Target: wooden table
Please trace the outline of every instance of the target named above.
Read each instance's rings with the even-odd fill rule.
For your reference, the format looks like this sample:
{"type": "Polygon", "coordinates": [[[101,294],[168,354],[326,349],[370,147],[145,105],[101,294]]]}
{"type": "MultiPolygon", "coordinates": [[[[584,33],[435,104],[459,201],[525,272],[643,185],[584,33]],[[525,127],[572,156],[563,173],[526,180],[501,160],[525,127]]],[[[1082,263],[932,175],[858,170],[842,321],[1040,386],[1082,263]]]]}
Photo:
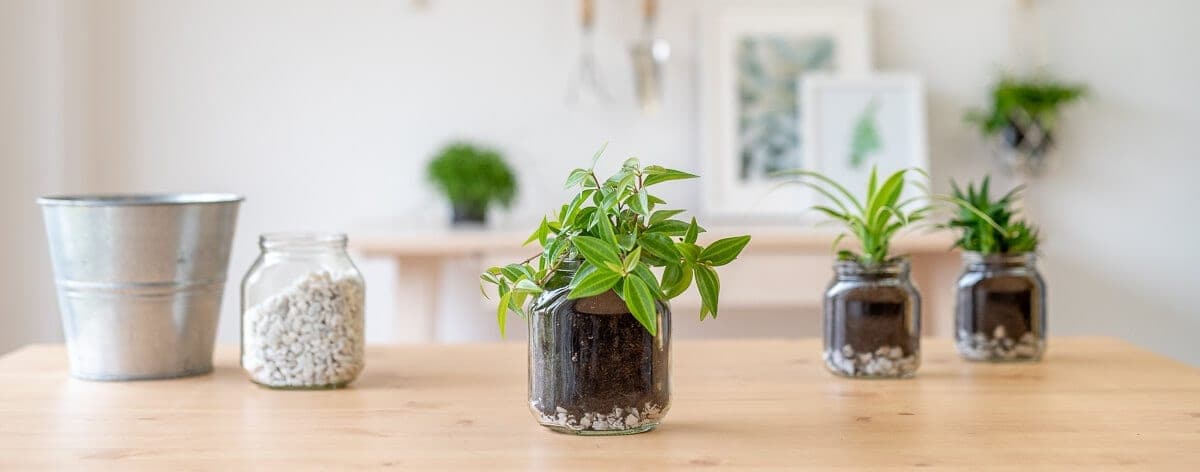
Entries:
{"type": "Polygon", "coordinates": [[[624,470],[718,466],[734,469],[860,469],[924,467],[947,470],[994,468],[1058,470],[1121,469],[1200,470],[1200,371],[1110,338],[1055,338],[1044,364],[977,365],[958,360],[947,340],[927,341],[924,364],[916,380],[870,381],[835,378],[824,371],[818,358],[819,341],[733,341],[676,343],[673,407],[658,430],[637,436],[588,438],[557,434],[536,426],[525,405],[525,347],[516,343],[371,348],[366,372],[352,388],[342,391],[272,392],[249,384],[236,364],[236,348],[219,349],[215,374],[181,380],[101,383],[69,379],[62,346],[30,346],[0,359],[0,470],[58,468],[172,470],[255,468],[273,470],[391,467],[403,470],[624,470]]]}

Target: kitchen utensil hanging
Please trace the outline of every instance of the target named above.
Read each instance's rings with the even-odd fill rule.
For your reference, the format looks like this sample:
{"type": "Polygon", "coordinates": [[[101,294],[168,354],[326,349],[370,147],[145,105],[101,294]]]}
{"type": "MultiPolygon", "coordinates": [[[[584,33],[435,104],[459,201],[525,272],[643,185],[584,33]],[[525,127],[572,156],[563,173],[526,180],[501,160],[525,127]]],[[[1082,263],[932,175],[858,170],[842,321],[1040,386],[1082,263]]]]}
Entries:
{"type": "Polygon", "coordinates": [[[594,0],[581,0],[581,31],[579,55],[576,69],[573,75],[568,93],[568,99],[571,104],[587,105],[611,102],[613,97],[608,91],[600,72],[596,57],[594,40],[595,6],[594,0]]]}
{"type": "Polygon", "coordinates": [[[657,0],[643,0],[643,24],[642,37],[631,46],[631,54],[635,78],[635,87],[640,105],[645,114],[655,114],[661,106],[662,98],[662,67],[669,58],[670,54],[670,45],[665,39],[655,38],[655,29],[657,18],[657,0]]]}

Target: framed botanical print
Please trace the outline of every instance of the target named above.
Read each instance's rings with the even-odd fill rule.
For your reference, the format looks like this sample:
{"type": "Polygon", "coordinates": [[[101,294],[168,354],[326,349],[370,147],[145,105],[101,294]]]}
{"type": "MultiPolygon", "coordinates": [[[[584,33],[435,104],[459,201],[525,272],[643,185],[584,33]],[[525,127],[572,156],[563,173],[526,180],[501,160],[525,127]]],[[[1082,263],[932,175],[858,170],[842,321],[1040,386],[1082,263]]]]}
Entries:
{"type": "Polygon", "coordinates": [[[870,70],[870,46],[868,8],[860,2],[828,2],[728,1],[708,2],[701,14],[701,138],[702,168],[707,184],[702,191],[704,213],[726,220],[751,220],[803,214],[812,197],[799,186],[778,186],[781,179],[772,173],[795,168],[812,169],[814,163],[806,153],[802,89],[805,75],[813,72],[863,74],[870,70]]]}
{"type": "Polygon", "coordinates": [[[884,74],[865,76],[809,75],[804,80],[801,93],[804,114],[805,156],[809,157],[816,170],[851,189],[865,188],[871,169],[877,166],[882,176],[906,168],[929,169],[925,99],[922,84],[917,76],[906,74],[884,74]]]}

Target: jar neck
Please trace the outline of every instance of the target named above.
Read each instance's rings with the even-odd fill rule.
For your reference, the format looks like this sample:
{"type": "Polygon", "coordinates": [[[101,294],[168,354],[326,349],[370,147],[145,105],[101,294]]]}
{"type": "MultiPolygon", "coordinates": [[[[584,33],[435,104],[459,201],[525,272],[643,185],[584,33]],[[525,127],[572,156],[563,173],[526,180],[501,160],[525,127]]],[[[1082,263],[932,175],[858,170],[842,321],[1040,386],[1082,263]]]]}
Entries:
{"type": "Polygon", "coordinates": [[[910,272],[910,265],[908,259],[899,259],[891,261],[869,265],[864,265],[855,261],[837,261],[834,266],[835,273],[838,280],[887,280],[891,279],[908,280],[910,272]]]}
{"type": "Polygon", "coordinates": [[[983,254],[978,252],[964,252],[962,257],[964,263],[968,268],[989,269],[1015,268],[1026,267],[1033,267],[1036,262],[1036,256],[1033,252],[1017,253],[983,254]]]}
{"type": "Polygon", "coordinates": [[[337,233],[326,233],[314,232],[312,233],[268,233],[260,236],[259,245],[264,254],[270,256],[276,255],[298,257],[312,256],[314,257],[332,254],[344,253],[347,246],[347,238],[345,234],[337,233]]]}

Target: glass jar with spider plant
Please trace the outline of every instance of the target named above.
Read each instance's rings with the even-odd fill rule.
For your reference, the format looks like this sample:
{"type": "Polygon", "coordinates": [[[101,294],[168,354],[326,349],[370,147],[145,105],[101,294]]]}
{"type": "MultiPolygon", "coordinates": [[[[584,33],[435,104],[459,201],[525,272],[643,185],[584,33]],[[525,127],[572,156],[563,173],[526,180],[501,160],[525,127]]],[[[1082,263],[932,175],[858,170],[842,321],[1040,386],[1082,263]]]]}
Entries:
{"type": "Polygon", "coordinates": [[[965,192],[952,181],[952,196],[940,198],[956,206],[956,217],[943,226],[959,232],[960,236],[955,244],[963,250],[964,270],[957,283],[956,298],[956,345],[961,356],[968,360],[987,361],[1035,361],[1041,358],[1045,350],[1046,316],[1045,283],[1036,267],[1035,254],[1039,240],[1037,229],[1017,217],[1013,207],[1020,196],[1021,186],[994,200],[990,197],[989,178],[984,178],[979,186],[969,182],[965,192]]]}
{"type": "Polygon", "coordinates": [[[689,289],[694,279],[701,299],[700,318],[717,316],[719,281],[715,268],[732,262],[749,242],[750,236],[728,237],[703,246],[697,242],[702,229],[693,217],[690,222],[674,218],[684,210],[662,208],[666,202],[648,192],[650,187],[667,181],[697,178],[692,174],[653,165],[643,167],[636,158],[627,159],[615,175],[600,181],[594,167],[604,148],[595,154],[590,168],[572,170],[565,185],[578,190],[573,198],[543,219],[526,243],[538,242],[542,251],[524,262],[491,268],[481,275],[483,282],[494,285],[499,296],[497,315],[502,334],[509,311],[527,317],[529,333],[529,408],[539,423],[558,432],[586,435],[634,434],[647,431],[657,426],[670,407],[670,299],[689,289]]]}
{"type": "Polygon", "coordinates": [[[808,171],[789,171],[784,174],[798,177],[795,182],[811,188],[827,200],[827,204],[816,205],[812,208],[845,227],[834,243],[835,250],[846,236],[850,236],[858,240],[862,252],[838,249],[833,278],[824,296],[824,357],[827,368],[837,375],[864,378],[907,378],[916,374],[920,358],[921,296],[910,280],[908,259],[890,253],[890,242],[894,235],[926,217],[930,209],[923,196],[902,198],[906,186],[914,184],[905,179],[908,173],[921,171],[899,170],[879,182],[876,169],[872,169],[863,198],[858,198],[834,180],[821,174],[808,171]]]}

